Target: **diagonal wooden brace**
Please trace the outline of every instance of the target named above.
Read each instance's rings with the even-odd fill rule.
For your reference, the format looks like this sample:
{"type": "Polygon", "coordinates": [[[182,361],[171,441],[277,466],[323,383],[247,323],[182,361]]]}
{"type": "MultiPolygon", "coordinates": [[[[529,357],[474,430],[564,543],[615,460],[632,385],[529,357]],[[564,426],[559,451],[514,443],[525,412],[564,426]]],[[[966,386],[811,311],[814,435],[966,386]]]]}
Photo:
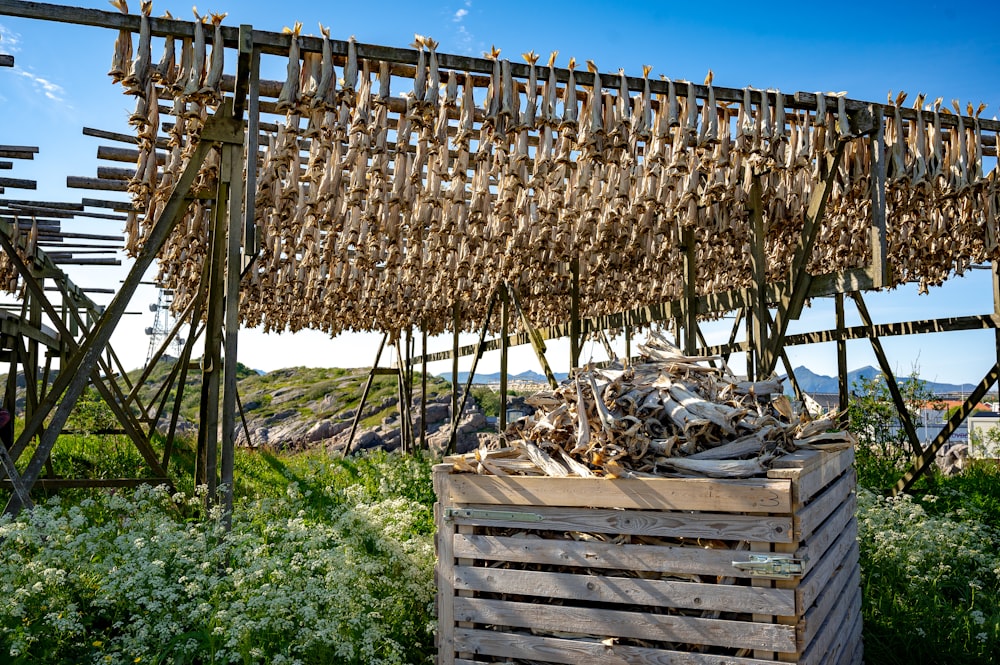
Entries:
{"type": "MultiPolygon", "coordinates": [[[[23,446],[38,430],[55,405],[56,401],[60,400],[33,456],[22,475],[23,481],[27,487],[33,486],[61,430],[80,395],[86,387],[103,351],[141,280],[165,244],[170,234],[181,219],[188,205],[186,196],[215,142],[242,143],[243,137],[242,124],[232,118],[231,101],[222,105],[212,117],[207,120],[201,138],[193,154],[177,182],[121,288],[112,300],[83,344],[61,369],[59,379],[68,374],[71,379],[51,391],[25,428],[16,445],[23,446]]],[[[16,495],[11,497],[3,511],[7,514],[17,514],[25,505],[16,495]]]]}
{"type": "Polygon", "coordinates": [[[863,323],[870,330],[869,339],[890,393],[899,418],[914,456],[919,458],[923,453],[916,430],[910,418],[908,409],[878,336],[874,329],[872,318],[860,293],[852,291],[851,296],[855,302],[863,323]]]}

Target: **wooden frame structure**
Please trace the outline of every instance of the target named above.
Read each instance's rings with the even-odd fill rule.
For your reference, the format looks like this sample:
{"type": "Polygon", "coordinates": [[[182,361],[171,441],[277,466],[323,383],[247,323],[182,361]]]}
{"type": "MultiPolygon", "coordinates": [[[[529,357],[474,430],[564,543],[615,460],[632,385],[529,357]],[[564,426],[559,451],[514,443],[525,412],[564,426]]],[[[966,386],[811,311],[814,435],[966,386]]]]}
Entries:
{"type": "MultiPolygon", "coordinates": [[[[414,365],[472,353],[476,360],[489,349],[501,348],[505,366],[508,345],[531,343],[552,381],[544,355],[546,338],[569,336],[572,365],[577,365],[583,336],[608,329],[630,329],[662,321],[673,321],[687,353],[747,353],[752,374],[771,375],[788,345],[837,340],[841,371],[841,397],[846,398],[846,358],[842,344],[848,339],[870,337],[891,387],[896,385],[877,338],[894,334],[996,327],[1000,317],[1000,289],[994,313],[978,316],[874,326],[860,293],[892,285],[887,220],[886,106],[856,100],[818,97],[804,92],[777,98],[770,92],[687,84],[689,119],[708,100],[798,109],[821,109],[825,103],[838,106],[836,140],[817,161],[801,228],[794,234],[788,270],[777,280],[765,254],[766,220],[762,180],[768,172],[765,166],[750,168],[749,197],[745,204],[752,233],[749,285],[705,294],[696,289],[699,272],[695,233],[683,228],[678,242],[683,264],[681,297],[624,311],[586,315],[586,283],[579,255],[564,265],[569,322],[536,328],[531,322],[530,303],[513,282],[498,282],[486,303],[452,303],[453,350],[441,354],[399,355],[401,393],[412,390],[414,365]],[[866,266],[848,268],[829,274],[813,274],[809,267],[847,143],[865,141],[869,172],[866,266]],[[854,297],[865,325],[846,329],[841,314],[835,330],[793,335],[787,332],[809,298],[835,296],[840,314],[844,295],[854,297]],[[728,345],[706,347],[699,329],[699,319],[737,310],[747,333],[741,343],[737,324],[728,345]],[[459,348],[457,330],[482,326],[476,346],[459,348]],[[512,306],[524,332],[508,334],[512,306]],[[501,337],[487,341],[487,331],[498,328],[501,337]]],[[[203,279],[182,305],[191,322],[204,322],[205,346],[196,479],[214,493],[219,483],[231,488],[236,406],[235,373],[242,279],[261,257],[260,220],[255,217],[258,169],[244,169],[245,154],[260,156],[263,111],[274,113],[277,105],[261,98],[280,95],[274,83],[259,80],[261,54],[287,56],[293,37],[243,26],[219,28],[223,47],[238,53],[236,74],[222,80],[225,96],[186,149],[190,151],[161,204],[145,218],[149,226],[127,279],[79,342],[70,344],[53,387],[37,404],[14,448],[4,473],[19,490],[5,509],[13,513],[28,504],[24,495],[38,483],[40,472],[76,399],[102,369],[102,354],[142,275],[169,242],[193,200],[202,201],[211,216],[203,262],[192,264],[203,279]],[[191,190],[210,154],[216,174],[213,191],[191,190]],[[37,436],[40,442],[23,473],[12,467],[30,439],[37,436]]],[[[138,32],[144,23],[152,36],[191,39],[196,33],[194,23],[16,0],[0,0],[0,14],[138,32]]],[[[352,57],[381,64],[394,76],[420,76],[426,53],[413,50],[296,36],[301,51],[319,55],[326,48],[350,66],[352,57]]],[[[913,466],[897,487],[904,491],[931,462],[934,454],[979,398],[997,382],[996,363],[939,437],[925,451],[907,427],[914,454],[913,466]]],[[[496,83],[500,66],[497,60],[434,53],[438,66],[464,72],[468,86],[496,83]]],[[[96,178],[68,177],[69,186],[124,192],[135,171],[101,167],[96,178]]],[[[621,75],[621,101],[631,91],[650,90],[664,99],[675,94],[672,83],[621,75]]],[[[552,67],[538,67],[566,91],[570,81],[594,88],[601,83],[596,74],[552,67]]],[[[503,80],[534,81],[535,66],[505,63],[503,80]]],[[[115,161],[141,159],[141,149],[100,147],[98,157],[115,161]]],[[[37,279],[18,267],[42,309],[52,317],[37,279]]],[[[898,119],[923,120],[928,111],[899,108],[892,109],[901,136],[898,119]]],[[[183,380],[195,335],[190,335],[183,359],[168,381],[183,380]]],[[[135,137],[87,128],[87,134],[134,145],[135,137]]],[[[978,130],[1000,131],[1000,123],[968,117],[963,120],[978,130]]],[[[933,121],[946,127],[962,127],[963,117],[934,114],[933,121]]],[[[6,232],[0,234],[7,255],[16,266],[16,252],[6,232]]],[[[452,407],[456,424],[461,411],[456,390],[452,407]]],[[[977,133],[976,151],[989,155],[992,148],[980,146],[977,133]]],[[[130,388],[123,403],[135,400],[136,389],[130,388]]],[[[396,102],[386,102],[397,113],[407,112],[396,102]]],[[[169,450],[161,462],[149,460],[163,471],[169,450]]],[[[126,408],[119,418],[131,421],[126,408]]]]}

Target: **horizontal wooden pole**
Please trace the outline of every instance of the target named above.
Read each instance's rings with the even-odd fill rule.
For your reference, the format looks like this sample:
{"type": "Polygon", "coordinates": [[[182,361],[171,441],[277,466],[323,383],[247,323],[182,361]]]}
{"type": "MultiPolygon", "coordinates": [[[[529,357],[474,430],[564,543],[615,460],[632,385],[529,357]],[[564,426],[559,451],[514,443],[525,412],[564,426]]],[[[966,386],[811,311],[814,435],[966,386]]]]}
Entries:
{"type": "Polygon", "coordinates": [[[8,170],[13,168],[13,162],[5,160],[0,160],[0,169],[4,170],[8,170]]]}
{"type": "Polygon", "coordinates": [[[127,212],[131,210],[132,206],[131,202],[125,201],[114,201],[88,198],[84,198],[81,200],[84,207],[94,207],[111,209],[122,212],[127,212]]]}
{"type": "Polygon", "coordinates": [[[128,183],[123,181],[102,179],[77,176],[67,176],[66,185],[71,188],[127,192],[128,190],[128,183]]]}
{"type": "Polygon", "coordinates": [[[14,56],[9,54],[0,54],[0,66],[5,67],[13,67],[15,63],[14,56]]]}
{"type": "MultiPolygon", "coordinates": [[[[97,152],[97,158],[110,161],[122,162],[136,164],[141,153],[137,150],[107,146],[99,146],[97,152]]],[[[158,165],[164,165],[166,162],[167,154],[157,151],[156,156],[158,165]]]]}
{"type": "Polygon", "coordinates": [[[128,169],[124,168],[99,166],[97,170],[97,175],[99,179],[106,180],[111,180],[130,181],[135,177],[136,169],[128,169]]]}
{"type": "MultiPolygon", "coordinates": [[[[32,489],[41,489],[45,490],[79,488],[132,488],[144,485],[173,485],[169,478],[161,477],[146,479],[140,478],[94,479],[48,478],[40,478],[33,484],[32,489]]],[[[5,488],[11,488],[10,480],[5,478],[0,484],[5,488]]]]}
{"type": "Polygon", "coordinates": [[[33,180],[13,178],[0,177],[0,187],[19,189],[26,189],[33,190],[37,189],[37,182],[33,180]]]}

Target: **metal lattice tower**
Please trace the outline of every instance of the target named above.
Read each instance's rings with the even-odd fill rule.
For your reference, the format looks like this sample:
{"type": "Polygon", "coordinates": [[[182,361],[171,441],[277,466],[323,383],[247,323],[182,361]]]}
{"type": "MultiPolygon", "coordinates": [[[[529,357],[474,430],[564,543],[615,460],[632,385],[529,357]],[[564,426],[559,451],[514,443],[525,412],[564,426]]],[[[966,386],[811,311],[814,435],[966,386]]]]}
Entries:
{"type": "MultiPolygon", "coordinates": [[[[145,333],[150,339],[145,366],[148,366],[159,347],[169,334],[176,321],[171,315],[170,308],[173,301],[173,290],[159,288],[157,302],[149,304],[149,310],[155,314],[153,326],[145,328],[145,333]]],[[[179,357],[185,340],[179,336],[175,336],[171,344],[175,357],[179,357]]]]}

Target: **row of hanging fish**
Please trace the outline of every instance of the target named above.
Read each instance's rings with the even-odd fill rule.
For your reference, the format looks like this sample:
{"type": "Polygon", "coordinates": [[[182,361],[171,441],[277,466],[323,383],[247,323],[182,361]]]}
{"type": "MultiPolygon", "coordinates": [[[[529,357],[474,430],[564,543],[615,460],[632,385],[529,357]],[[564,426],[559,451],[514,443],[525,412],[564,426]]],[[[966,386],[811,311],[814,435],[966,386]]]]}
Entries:
{"type": "Polygon", "coordinates": [[[836,414],[811,416],[804,411],[795,411],[779,380],[740,381],[724,367],[712,367],[704,357],[688,357],[656,331],[652,331],[646,345],[640,345],[643,361],[625,368],[579,369],[556,389],[539,392],[526,400],[537,412],[512,423],[504,434],[507,446],[492,451],[482,447],[468,454],[448,457],[458,471],[495,475],[530,475],[628,478],[670,475],[745,478],[764,474],[775,457],[800,449],[838,450],[855,445],[851,433],[838,430],[836,414]]]}
{"type": "MultiPolygon", "coordinates": [[[[254,198],[259,250],[244,279],[241,312],[245,323],[273,330],[315,328],[331,332],[422,327],[433,333],[451,328],[454,302],[459,301],[466,326],[485,317],[490,295],[504,281],[520,288],[529,319],[542,326],[567,319],[573,260],[578,264],[582,316],[593,316],[682,296],[685,242],[693,242],[698,295],[746,287],[751,282],[749,195],[756,175],[761,185],[768,279],[783,281],[826,157],[845,144],[809,269],[816,274],[866,266],[871,258],[871,148],[868,139],[853,137],[845,95],[818,95],[815,109],[794,108],[780,91],[745,90],[741,102],[716,101],[710,74],[702,97],[690,82],[668,80],[666,94],[650,92],[650,67],[644,67],[642,91],[630,90],[624,72],[606,75],[588,60],[594,83],[578,86],[572,59],[567,82],[556,81],[554,53],[545,67],[529,52],[527,79],[513,77],[510,62],[493,49],[489,76],[440,67],[434,39],[416,36],[416,68],[360,57],[353,37],[346,43],[346,56],[335,56],[329,29],[322,27],[322,52],[303,51],[298,23],[290,32],[286,79],[262,107],[280,120],[262,136],[254,198]]],[[[886,105],[888,249],[892,285],[916,280],[926,287],[974,264],[996,258],[997,177],[983,174],[983,145],[997,142],[978,124],[981,108],[951,127],[941,102],[930,105],[931,118],[903,119],[901,95],[886,105]]],[[[162,56],[154,66],[148,27],[149,3],[143,3],[139,43],[133,58],[130,33],[120,34],[111,73],[138,102],[132,118],[139,136],[140,158],[130,189],[136,205],[127,229],[129,252],[138,251],[191,154],[209,112],[220,103],[224,64],[220,14],[195,21],[193,39],[165,38],[162,56]],[[171,109],[161,120],[160,100],[171,109]]],[[[161,255],[159,281],[176,292],[175,307],[183,307],[199,288],[209,237],[209,206],[195,203],[161,255]]],[[[218,178],[219,156],[214,151],[199,176],[196,189],[211,192],[218,178]]]]}

